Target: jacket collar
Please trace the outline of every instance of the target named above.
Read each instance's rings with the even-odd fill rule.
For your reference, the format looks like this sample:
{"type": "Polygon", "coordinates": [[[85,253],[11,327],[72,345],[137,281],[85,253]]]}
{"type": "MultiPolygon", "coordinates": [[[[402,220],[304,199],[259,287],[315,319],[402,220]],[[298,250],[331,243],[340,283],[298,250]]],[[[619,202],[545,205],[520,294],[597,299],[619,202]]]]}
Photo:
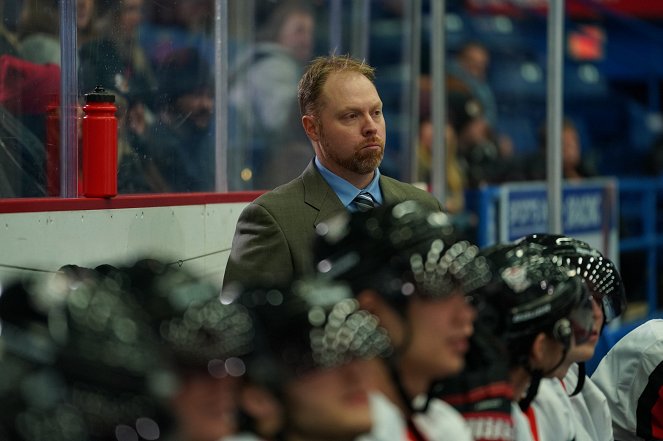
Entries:
{"type": "Polygon", "coordinates": [[[345,208],[330,186],[326,182],[317,169],[312,160],[302,174],[302,180],[304,188],[304,199],[305,203],[319,211],[314,221],[316,227],[319,223],[332,217],[340,212],[344,212],[345,208]]]}

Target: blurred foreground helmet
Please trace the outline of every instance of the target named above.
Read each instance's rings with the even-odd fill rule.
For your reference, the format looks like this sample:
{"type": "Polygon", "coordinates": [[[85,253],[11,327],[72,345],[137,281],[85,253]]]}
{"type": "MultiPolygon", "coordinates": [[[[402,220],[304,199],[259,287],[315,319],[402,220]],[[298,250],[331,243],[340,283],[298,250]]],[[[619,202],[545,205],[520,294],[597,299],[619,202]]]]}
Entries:
{"type": "Polygon", "coordinates": [[[61,324],[62,312],[61,303],[43,294],[32,280],[11,283],[0,290],[0,439],[34,441],[47,439],[57,441],[82,441],[88,439],[86,425],[80,411],[68,403],[68,391],[64,379],[56,367],[57,355],[62,343],[61,324]]]}
{"type": "Polygon", "coordinates": [[[197,278],[184,269],[163,264],[155,260],[145,259],[137,262],[123,272],[127,278],[124,282],[127,288],[140,303],[147,313],[150,326],[158,334],[164,348],[180,370],[197,369],[207,370],[213,377],[230,376],[241,376],[245,370],[245,364],[242,357],[253,350],[253,326],[246,308],[241,305],[222,301],[220,290],[216,287],[197,278]]]}
{"type": "Polygon", "coordinates": [[[158,343],[158,338],[148,325],[147,318],[133,297],[123,289],[116,279],[98,274],[97,278],[87,277],[79,279],[74,275],[69,285],[71,289],[66,298],[64,320],[66,331],[66,341],[58,356],[57,366],[68,384],[71,403],[84,414],[91,440],[123,439],[156,439],[163,434],[167,424],[163,404],[172,391],[174,382],[158,343]]]}
{"type": "Polygon", "coordinates": [[[493,274],[489,283],[471,293],[477,305],[478,315],[477,320],[490,329],[504,341],[510,354],[512,365],[528,366],[529,350],[534,338],[540,333],[546,333],[561,343],[567,351],[575,338],[575,343],[582,343],[590,336],[593,323],[593,317],[590,296],[581,280],[576,275],[575,270],[563,265],[561,260],[549,255],[541,254],[540,247],[525,243],[518,245],[497,245],[482,250],[479,259],[485,259],[493,274]]]}
{"type": "Polygon", "coordinates": [[[580,240],[561,235],[547,234],[533,234],[520,239],[519,242],[541,245],[543,253],[559,256],[563,258],[565,265],[575,269],[578,274],[582,277],[595,299],[602,307],[606,323],[621,315],[626,308],[626,297],[621,277],[613,262],[602,255],[599,251],[580,240]]]}
{"type": "Polygon", "coordinates": [[[260,346],[256,351],[249,369],[249,377],[269,387],[278,389],[283,382],[316,369],[339,366],[355,359],[366,359],[385,354],[390,350],[390,341],[385,330],[379,327],[378,319],[367,311],[360,309],[347,286],[318,281],[297,281],[287,290],[267,289],[254,289],[243,292],[237,301],[247,306],[255,318],[255,329],[260,346]]]}
{"type": "Polygon", "coordinates": [[[316,230],[318,235],[314,245],[314,260],[317,272],[328,279],[348,281],[355,293],[365,289],[373,289],[392,302],[402,302],[411,294],[434,298],[447,296],[458,289],[466,292],[479,286],[487,280],[488,274],[487,267],[476,264],[475,258],[478,253],[478,248],[466,241],[457,241],[453,227],[446,214],[423,207],[415,201],[407,201],[394,205],[385,205],[368,211],[342,215],[318,226],[316,230]]]}

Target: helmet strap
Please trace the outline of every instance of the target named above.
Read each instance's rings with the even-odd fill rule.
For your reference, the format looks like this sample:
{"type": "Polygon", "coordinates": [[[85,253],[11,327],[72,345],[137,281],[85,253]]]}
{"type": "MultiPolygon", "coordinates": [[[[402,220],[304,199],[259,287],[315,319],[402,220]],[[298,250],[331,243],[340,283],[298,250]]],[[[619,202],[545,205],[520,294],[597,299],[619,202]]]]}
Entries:
{"type": "Polygon", "coordinates": [[[540,382],[543,377],[543,372],[539,369],[532,370],[529,366],[525,368],[530,372],[531,380],[527,390],[524,398],[519,401],[519,405],[520,409],[524,412],[528,409],[531,403],[536,396],[539,386],[540,382]]]}
{"type": "Polygon", "coordinates": [[[401,376],[397,364],[397,357],[393,356],[387,360],[387,365],[389,373],[397,392],[399,397],[403,403],[403,405],[406,411],[408,416],[412,415],[414,411],[412,399],[406,391],[401,379],[401,376]]]}
{"type": "Polygon", "coordinates": [[[579,362],[578,365],[578,378],[576,386],[574,390],[569,396],[572,397],[580,393],[584,385],[586,377],[586,369],[585,362],[579,362]]]}

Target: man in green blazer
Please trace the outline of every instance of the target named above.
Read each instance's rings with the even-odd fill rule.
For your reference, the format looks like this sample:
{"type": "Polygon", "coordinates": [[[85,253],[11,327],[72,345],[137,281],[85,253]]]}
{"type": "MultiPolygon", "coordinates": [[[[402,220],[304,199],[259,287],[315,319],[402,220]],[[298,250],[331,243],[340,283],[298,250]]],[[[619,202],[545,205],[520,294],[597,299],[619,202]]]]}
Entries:
{"type": "Polygon", "coordinates": [[[360,194],[375,205],[415,200],[427,207],[442,210],[440,202],[427,192],[405,183],[381,175],[378,167],[383,158],[386,131],[381,100],[374,85],[374,68],[348,56],[319,57],[310,64],[299,83],[298,96],[303,127],[314,148],[315,157],[300,176],[292,181],[262,195],[244,209],[238,221],[224,277],[224,287],[235,281],[245,285],[273,286],[290,283],[294,277],[312,272],[312,245],[317,225],[341,213],[362,209],[354,199],[360,194]]]}

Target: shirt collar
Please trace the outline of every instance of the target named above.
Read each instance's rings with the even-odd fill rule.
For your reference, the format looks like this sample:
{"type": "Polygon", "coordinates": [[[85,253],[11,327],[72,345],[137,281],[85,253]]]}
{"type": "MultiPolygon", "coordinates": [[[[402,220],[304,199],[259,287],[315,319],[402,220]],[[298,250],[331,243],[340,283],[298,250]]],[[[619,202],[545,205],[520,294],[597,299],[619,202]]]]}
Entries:
{"type": "Polygon", "coordinates": [[[377,167],[373,178],[367,187],[363,189],[359,189],[344,179],[336,175],[321,164],[317,156],[314,161],[316,166],[325,180],[340,199],[341,203],[347,208],[356,196],[361,192],[368,192],[379,206],[383,204],[383,198],[379,184],[380,172],[377,167]]]}

